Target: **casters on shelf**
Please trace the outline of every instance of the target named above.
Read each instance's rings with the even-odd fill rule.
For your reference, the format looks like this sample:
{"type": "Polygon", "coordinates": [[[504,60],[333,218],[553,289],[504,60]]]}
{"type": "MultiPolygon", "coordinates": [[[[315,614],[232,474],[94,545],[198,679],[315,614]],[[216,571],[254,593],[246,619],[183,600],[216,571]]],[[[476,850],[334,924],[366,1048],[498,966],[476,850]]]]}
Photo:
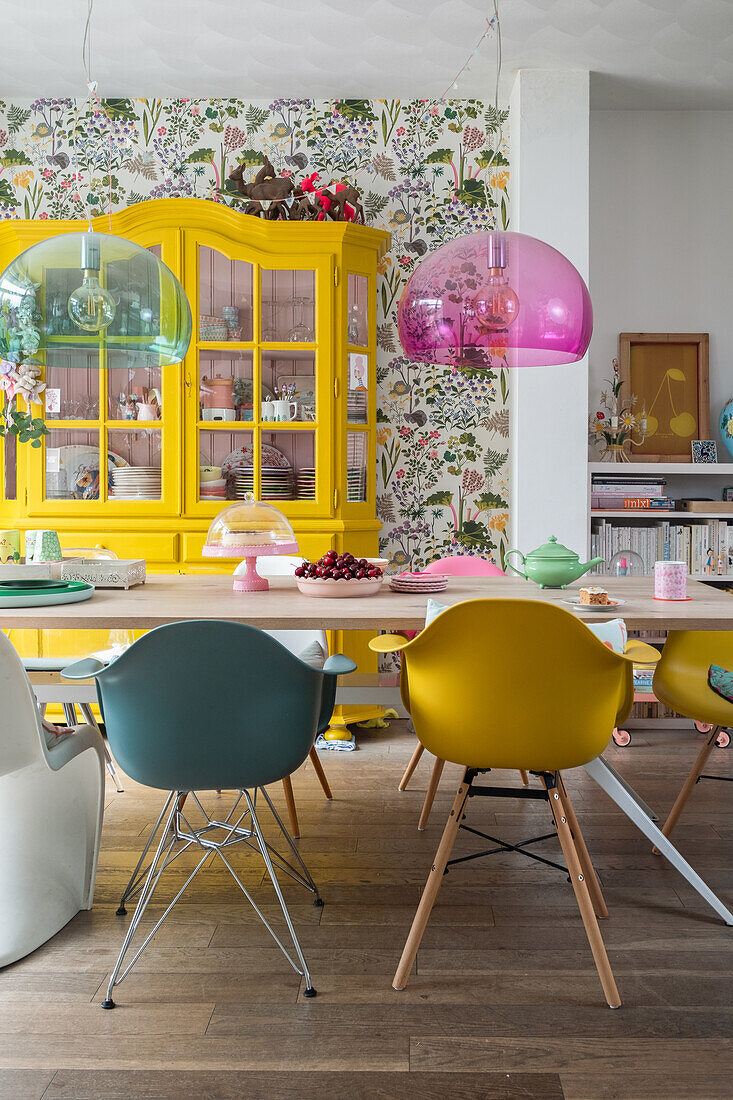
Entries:
{"type": "Polygon", "coordinates": [[[631,742],[631,736],[626,730],[614,729],[612,735],[614,743],[620,747],[627,747],[631,742]]]}
{"type": "Polygon", "coordinates": [[[304,997],[309,998],[313,998],[317,996],[317,992],[314,987],[310,986],[304,992],[304,997]]]}
{"type": "Polygon", "coordinates": [[[116,1005],[113,999],[108,998],[101,1002],[101,1007],[104,1009],[115,1009],[116,1005]]]}

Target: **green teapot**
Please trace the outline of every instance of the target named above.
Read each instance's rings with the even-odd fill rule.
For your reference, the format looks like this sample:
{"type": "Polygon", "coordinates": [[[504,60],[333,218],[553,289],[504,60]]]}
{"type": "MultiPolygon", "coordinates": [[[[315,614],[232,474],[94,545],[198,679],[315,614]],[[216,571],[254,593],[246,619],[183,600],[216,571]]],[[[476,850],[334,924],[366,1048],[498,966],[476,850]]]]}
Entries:
{"type": "Polygon", "coordinates": [[[585,563],[580,563],[578,554],[558,543],[556,536],[551,536],[547,542],[525,556],[517,549],[510,550],[505,556],[505,566],[521,577],[533,580],[543,588],[564,588],[595,566],[603,563],[605,559],[597,557],[585,563]],[[526,571],[521,571],[507,560],[513,555],[519,555],[526,571]]]}

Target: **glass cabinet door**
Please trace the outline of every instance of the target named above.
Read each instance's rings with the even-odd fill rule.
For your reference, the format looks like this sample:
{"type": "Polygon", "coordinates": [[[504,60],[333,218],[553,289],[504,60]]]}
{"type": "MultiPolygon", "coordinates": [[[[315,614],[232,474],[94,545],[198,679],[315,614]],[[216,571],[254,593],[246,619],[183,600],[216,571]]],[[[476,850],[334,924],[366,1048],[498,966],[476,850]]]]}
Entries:
{"type": "Polygon", "coordinates": [[[189,284],[197,288],[198,299],[194,307],[197,339],[187,360],[186,377],[188,420],[186,454],[187,510],[210,515],[225,501],[240,499],[248,492],[282,507],[290,516],[330,514],[333,507],[330,461],[319,461],[319,451],[329,455],[333,418],[331,307],[333,297],[330,256],[309,256],[303,267],[277,266],[271,254],[266,258],[214,233],[200,233],[186,242],[186,260],[189,284]]]}
{"type": "Polygon", "coordinates": [[[374,288],[370,276],[351,271],[346,278],[346,307],[343,322],[346,353],[345,373],[346,381],[346,411],[347,429],[345,433],[346,461],[346,485],[342,487],[347,510],[353,505],[372,503],[375,455],[375,381],[373,374],[376,367],[375,352],[374,288]]]}
{"type": "MultiPolygon", "coordinates": [[[[49,432],[42,448],[30,453],[29,514],[82,514],[169,514],[180,510],[178,464],[180,365],[147,368],[136,366],[124,350],[107,348],[107,333],[74,335],[69,328],[72,323],[64,306],[77,274],[61,269],[47,273],[43,297],[39,304],[51,321],[45,369],[45,418],[49,432]]],[[[109,331],[116,343],[139,340],[144,334],[145,319],[140,317],[139,296],[129,289],[116,293],[117,311],[109,331]]],[[[104,270],[102,277],[111,290],[132,272],[104,270]]],[[[166,244],[138,241],[166,262],[166,244]]]]}

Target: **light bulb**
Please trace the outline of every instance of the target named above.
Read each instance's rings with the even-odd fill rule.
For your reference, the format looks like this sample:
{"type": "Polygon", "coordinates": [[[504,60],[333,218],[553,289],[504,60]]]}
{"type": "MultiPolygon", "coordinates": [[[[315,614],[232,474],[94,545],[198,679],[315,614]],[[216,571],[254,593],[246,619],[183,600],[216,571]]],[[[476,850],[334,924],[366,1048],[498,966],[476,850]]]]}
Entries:
{"type": "Polygon", "coordinates": [[[486,285],[479,290],[472,301],[477,324],[486,332],[498,332],[506,330],[517,318],[520,306],[518,296],[510,286],[502,268],[490,268],[489,278],[486,285]]]}
{"type": "Polygon", "coordinates": [[[81,266],[84,272],[82,285],[71,294],[68,301],[68,313],[72,321],[85,331],[96,332],[103,330],[113,321],[116,311],[115,301],[110,293],[102,287],[99,281],[100,259],[100,246],[97,234],[91,232],[83,236],[81,254],[81,266]]]}
{"type": "Polygon", "coordinates": [[[85,270],[83,284],[70,295],[68,302],[68,312],[70,317],[75,324],[86,331],[95,332],[106,328],[114,320],[116,309],[114,298],[99,284],[98,272],[91,270],[85,270]]]}

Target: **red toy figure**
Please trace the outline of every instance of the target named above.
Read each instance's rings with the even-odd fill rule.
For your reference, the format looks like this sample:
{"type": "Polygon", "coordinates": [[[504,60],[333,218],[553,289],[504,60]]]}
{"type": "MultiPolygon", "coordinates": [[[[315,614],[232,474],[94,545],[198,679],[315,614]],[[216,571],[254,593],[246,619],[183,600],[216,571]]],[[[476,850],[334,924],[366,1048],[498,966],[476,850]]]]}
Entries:
{"type": "Polygon", "coordinates": [[[318,173],[314,172],[302,181],[300,188],[304,193],[312,194],[322,212],[318,214],[317,220],[324,220],[327,215],[335,220],[356,221],[358,217],[362,224],[364,223],[364,212],[359,200],[359,193],[353,186],[341,183],[336,183],[330,188],[316,186],[321,178],[318,173]]]}

